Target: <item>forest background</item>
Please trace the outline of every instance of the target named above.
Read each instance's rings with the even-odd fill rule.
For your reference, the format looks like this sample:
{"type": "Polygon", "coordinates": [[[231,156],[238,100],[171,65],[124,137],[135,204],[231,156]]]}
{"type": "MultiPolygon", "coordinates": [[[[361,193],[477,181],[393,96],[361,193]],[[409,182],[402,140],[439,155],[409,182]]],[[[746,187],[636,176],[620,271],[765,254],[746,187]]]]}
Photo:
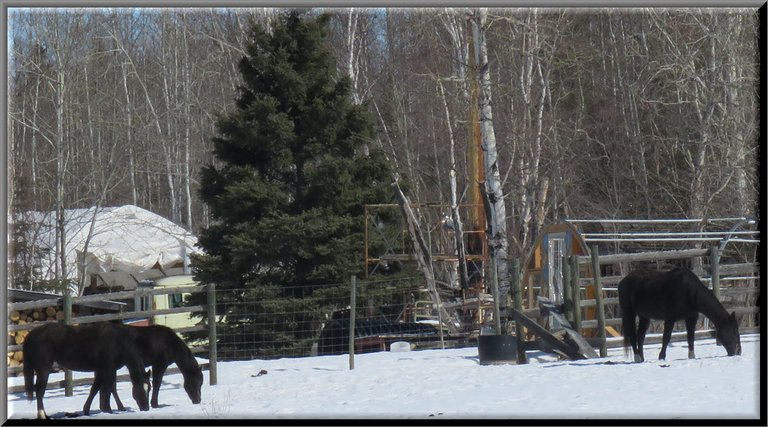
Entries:
{"type": "MultiPolygon", "coordinates": [[[[499,9],[489,9],[485,33],[491,80],[493,118],[506,211],[510,258],[524,256],[544,224],[569,217],[648,218],[674,217],[759,216],[756,205],[758,194],[758,14],[756,9],[499,9]]],[[[8,130],[9,206],[13,212],[38,211],[133,204],[165,216],[195,233],[209,224],[210,216],[198,193],[200,168],[213,162],[212,147],[216,118],[233,108],[241,78],[236,67],[243,55],[248,29],[252,22],[265,26],[279,11],[275,9],[8,9],[8,130]]],[[[367,101],[379,127],[375,144],[385,149],[397,172],[408,180],[411,201],[450,203],[449,173],[455,160],[461,203],[469,186],[467,150],[472,129],[472,26],[473,9],[346,9],[319,10],[332,13],[329,42],[341,73],[351,77],[354,102],[367,101]]]]}

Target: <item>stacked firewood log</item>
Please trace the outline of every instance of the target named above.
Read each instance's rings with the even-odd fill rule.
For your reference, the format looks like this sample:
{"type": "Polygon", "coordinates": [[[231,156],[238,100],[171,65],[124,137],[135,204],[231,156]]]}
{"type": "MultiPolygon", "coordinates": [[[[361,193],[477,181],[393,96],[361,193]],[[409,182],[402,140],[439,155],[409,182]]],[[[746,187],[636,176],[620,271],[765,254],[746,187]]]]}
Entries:
{"type": "MultiPolygon", "coordinates": [[[[14,310],[9,313],[9,325],[23,325],[37,321],[64,320],[64,312],[59,308],[50,306],[45,308],[33,309],[20,311],[14,310]]],[[[17,331],[8,331],[8,345],[22,345],[24,342],[30,330],[21,330],[17,331]]],[[[7,367],[13,367],[22,366],[23,354],[22,350],[7,352],[7,367]]]]}

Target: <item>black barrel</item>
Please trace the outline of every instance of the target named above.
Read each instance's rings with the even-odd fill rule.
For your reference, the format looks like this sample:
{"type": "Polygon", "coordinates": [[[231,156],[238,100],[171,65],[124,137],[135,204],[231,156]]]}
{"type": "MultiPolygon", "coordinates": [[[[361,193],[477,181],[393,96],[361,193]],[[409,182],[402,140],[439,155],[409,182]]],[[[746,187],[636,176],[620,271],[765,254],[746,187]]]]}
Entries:
{"type": "Polygon", "coordinates": [[[480,335],[478,339],[478,348],[480,365],[513,364],[517,364],[517,337],[514,335],[480,335]]]}

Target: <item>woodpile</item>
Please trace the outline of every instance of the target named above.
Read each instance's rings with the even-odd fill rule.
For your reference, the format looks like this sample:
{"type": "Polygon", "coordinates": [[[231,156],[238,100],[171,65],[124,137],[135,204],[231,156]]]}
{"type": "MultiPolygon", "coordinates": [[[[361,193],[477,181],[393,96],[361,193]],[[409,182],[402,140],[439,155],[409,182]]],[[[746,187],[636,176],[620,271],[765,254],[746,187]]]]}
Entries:
{"type": "MultiPolygon", "coordinates": [[[[19,311],[15,309],[9,313],[9,325],[23,325],[37,321],[60,321],[64,319],[64,312],[59,307],[49,306],[49,307],[19,311]]],[[[18,345],[19,346],[23,344],[30,330],[8,331],[8,346],[18,345]]],[[[7,352],[7,367],[17,367],[22,366],[23,358],[23,353],[21,349],[7,352]]]]}

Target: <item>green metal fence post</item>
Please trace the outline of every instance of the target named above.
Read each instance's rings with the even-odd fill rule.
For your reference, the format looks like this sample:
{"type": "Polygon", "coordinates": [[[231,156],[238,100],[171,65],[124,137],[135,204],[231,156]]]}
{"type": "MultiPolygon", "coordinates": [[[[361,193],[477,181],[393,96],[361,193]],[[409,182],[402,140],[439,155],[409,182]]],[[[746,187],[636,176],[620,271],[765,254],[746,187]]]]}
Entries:
{"type": "MultiPolygon", "coordinates": [[[[72,297],[70,293],[69,287],[67,286],[64,296],[63,300],[64,310],[64,325],[72,325],[72,297]]],[[[73,395],[73,382],[72,371],[68,369],[64,369],[65,379],[65,396],[69,397],[73,395]]]]}
{"type": "MultiPolygon", "coordinates": [[[[514,308],[519,311],[522,311],[522,289],[520,277],[520,264],[519,259],[516,258],[511,260],[511,271],[510,282],[514,308]]],[[[527,361],[524,345],[523,325],[517,320],[515,322],[517,349],[517,364],[525,364],[527,361]]]]}
{"type": "Polygon", "coordinates": [[[502,332],[500,314],[500,305],[498,283],[498,274],[495,259],[491,256],[490,265],[490,272],[491,276],[493,297],[494,305],[494,316],[495,334],[501,336],[502,332]]]}
{"type": "Polygon", "coordinates": [[[209,355],[209,385],[217,385],[217,345],[216,310],[215,284],[212,283],[207,285],[207,303],[208,325],[209,355]]]}
{"type": "Polygon", "coordinates": [[[349,369],[352,370],[354,369],[355,335],[355,322],[356,300],[356,276],[352,275],[351,278],[350,311],[349,338],[349,369]]]}

